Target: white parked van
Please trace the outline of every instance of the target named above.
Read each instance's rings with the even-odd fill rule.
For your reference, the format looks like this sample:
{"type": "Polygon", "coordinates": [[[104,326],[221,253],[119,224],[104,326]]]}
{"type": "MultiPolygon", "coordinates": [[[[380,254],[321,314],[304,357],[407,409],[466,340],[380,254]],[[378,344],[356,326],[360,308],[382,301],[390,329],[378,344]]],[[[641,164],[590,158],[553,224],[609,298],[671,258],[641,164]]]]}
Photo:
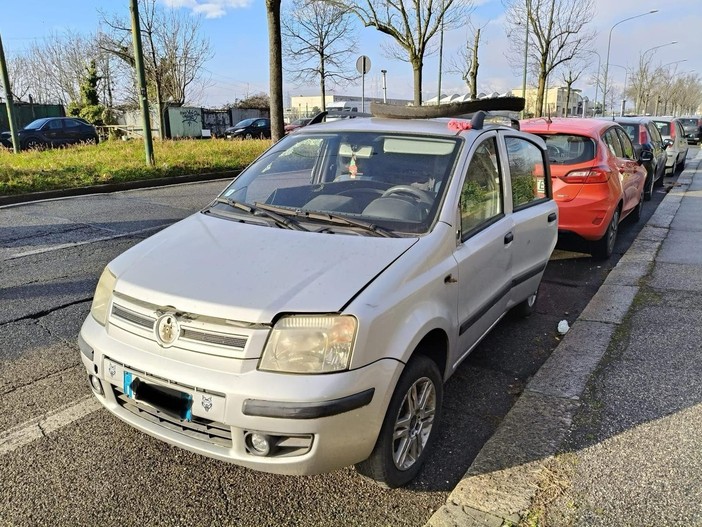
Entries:
{"type": "Polygon", "coordinates": [[[258,470],[287,474],[315,474],[355,464],[359,472],[389,487],[404,485],[418,473],[435,438],[441,412],[444,383],[479,342],[510,309],[527,316],[534,307],[539,284],[557,238],[557,208],[552,198],[545,143],[539,138],[508,127],[484,124],[480,115],[472,121],[360,118],[307,126],[275,143],[204,209],[145,240],[110,262],[99,280],[91,310],[79,334],[80,353],[96,398],[114,415],[150,435],[194,452],[258,470]]]}

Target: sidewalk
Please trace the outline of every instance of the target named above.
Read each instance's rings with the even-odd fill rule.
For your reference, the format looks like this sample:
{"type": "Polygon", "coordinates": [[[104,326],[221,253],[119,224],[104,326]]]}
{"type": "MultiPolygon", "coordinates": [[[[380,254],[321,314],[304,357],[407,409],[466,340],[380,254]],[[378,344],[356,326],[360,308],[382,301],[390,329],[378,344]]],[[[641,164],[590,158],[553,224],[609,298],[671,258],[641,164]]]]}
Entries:
{"type": "Polygon", "coordinates": [[[651,526],[702,526],[702,151],[687,166],[673,188],[544,366],[540,369],[441,509],[431,517],[428,527],[525,525],[532,526],[651,526]]]}

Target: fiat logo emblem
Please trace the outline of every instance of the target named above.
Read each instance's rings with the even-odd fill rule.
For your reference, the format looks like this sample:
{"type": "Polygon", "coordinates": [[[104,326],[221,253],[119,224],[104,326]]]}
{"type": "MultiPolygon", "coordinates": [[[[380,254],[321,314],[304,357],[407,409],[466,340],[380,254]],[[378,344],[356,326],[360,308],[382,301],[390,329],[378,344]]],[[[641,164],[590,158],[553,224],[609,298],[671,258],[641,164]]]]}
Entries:
{"type": "Polygon", "coordinates": [[[158,318],[155,325],[155,332],[156,338],[159,344],[164,347],[169,347],[174,344],[180,335],[181,330],[177,319],[175,313],[165,313],[158,318]]]}

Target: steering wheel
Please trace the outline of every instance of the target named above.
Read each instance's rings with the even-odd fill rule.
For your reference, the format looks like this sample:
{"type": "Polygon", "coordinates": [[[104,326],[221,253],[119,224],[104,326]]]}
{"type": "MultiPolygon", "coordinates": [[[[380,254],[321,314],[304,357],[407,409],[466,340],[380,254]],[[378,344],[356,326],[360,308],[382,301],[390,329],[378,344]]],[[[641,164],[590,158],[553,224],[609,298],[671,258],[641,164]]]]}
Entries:
{"type": "Polygon", "coordinates": [[[434,196],[430,192],[419,189],[409,185],[397,185],[390,188],[383,193],[380,197],[387,197],[396,194],[401,194],[409,195],[417,199],[419,202],[424,203],[430,206],[434,204],[434,196]]]}
{"type": "Polygon", "coordinates": [[[553,145],[547,145],[549,156],[560,157],[561,157],[563,152],[560,148],[553,145]]]}

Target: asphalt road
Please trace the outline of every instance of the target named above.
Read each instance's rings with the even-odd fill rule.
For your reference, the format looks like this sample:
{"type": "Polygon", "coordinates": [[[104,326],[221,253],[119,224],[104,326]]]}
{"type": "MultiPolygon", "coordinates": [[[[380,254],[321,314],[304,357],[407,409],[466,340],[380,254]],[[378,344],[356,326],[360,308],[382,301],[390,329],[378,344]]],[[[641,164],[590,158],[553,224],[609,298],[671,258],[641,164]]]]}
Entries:
{"type": "Polygon", "coordinates": [[[316,525],[422,526],[447,497],[533,375],[558,343],[557,323],[565,319],[572,324],[663,197],[665,186],[645,206],[641,223],[623,223],[612,260],[596,262],[587,255],[563,248],[556,250],[546,272],[535,314],[525,321],[506,317],[471,355],[446,385],[443,421],[436,447],[419,478],[405,489],[383,490],[358,476],[352,467],[321,476],[289,477],[258,473],[173,448],[134,430],[101,409],[91,396],[75,340],[87,313],[98,276],[108,261],[145,237],[197,210],[221,190],[226,182],[218,181],[20,205],[0,210],[0,492],[0,525],[316,525]]]}

